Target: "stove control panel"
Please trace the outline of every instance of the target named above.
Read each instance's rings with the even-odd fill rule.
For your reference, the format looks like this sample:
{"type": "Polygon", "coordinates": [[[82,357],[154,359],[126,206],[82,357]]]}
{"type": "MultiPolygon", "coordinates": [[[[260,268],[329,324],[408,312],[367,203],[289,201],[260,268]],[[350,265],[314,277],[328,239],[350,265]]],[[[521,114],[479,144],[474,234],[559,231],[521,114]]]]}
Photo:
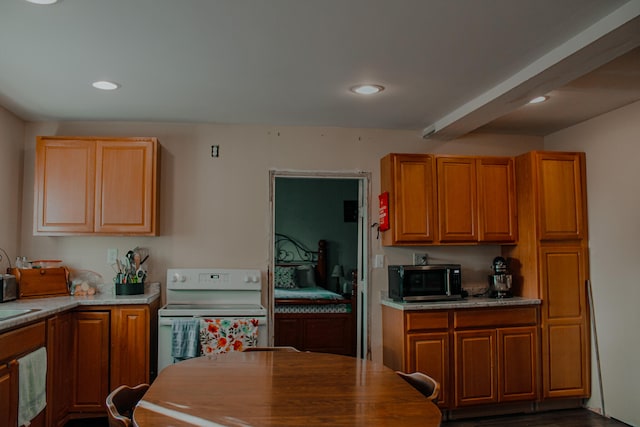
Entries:
{"type": "Polygon", "coordinates": [[[259,270],[227,269],[169,269],[167,272],[167,285],[168,289],[184,290],[194,289],[225,289],[248,290],[257,290],[261,289],[261,274],[259,270]]]}

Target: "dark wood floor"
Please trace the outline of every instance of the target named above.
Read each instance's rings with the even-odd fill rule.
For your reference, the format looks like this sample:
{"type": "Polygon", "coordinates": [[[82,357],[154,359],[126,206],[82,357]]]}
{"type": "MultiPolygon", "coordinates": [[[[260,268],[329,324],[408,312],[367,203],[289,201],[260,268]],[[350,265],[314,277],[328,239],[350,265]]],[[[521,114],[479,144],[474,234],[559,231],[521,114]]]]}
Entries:
{"type": "MultiPolygon", "coordinates": [[[[446,421],[442,423],[442,427],[511,427],[515,426],[520,427],[628,427],[627,424],[601,416],[585,409],[569,409],[532,414],[511,415],[460,420],[454,421],[446,421]]],[[[106,418],[99,418],[97,419],[74,420],[67,423],[65,427],[108,427],[108,422],[106,418]]]]}
{"type": "Polygon", "coordinates": [[[510,415],[494,417],[478,418],[443,422],[441,427],[504,427],[508,426],[529,427],[624,427],[628,425],[619,421],[604,417],[585,409],[569,409],[531,414],[510,415]]]}
{"type": "Polygon", "coordinates": [[[72,420],[66,423],[64,427],[108,427],[108,418],[93,418],[91,419],[80,419],[72,420]]]}

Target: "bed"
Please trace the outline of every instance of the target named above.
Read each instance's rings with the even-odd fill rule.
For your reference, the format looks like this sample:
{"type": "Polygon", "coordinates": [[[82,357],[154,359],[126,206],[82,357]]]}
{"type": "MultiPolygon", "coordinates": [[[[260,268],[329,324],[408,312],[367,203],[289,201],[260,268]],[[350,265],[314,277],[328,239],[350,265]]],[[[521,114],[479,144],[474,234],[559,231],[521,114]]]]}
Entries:
{"type": "Polygon", "coordinates": [[[351,288],[347,294],[336,293],[330,290],[327,266],[327,241],[319,240],[317,250],[312,250],[293,238],[282,234],[276,234],[275,249],[274,289],[274,345],[279,346],[293,346],[300,350],[356,356],[356,323],[357,293],[355,287],[355,276],[351,280],[351,288]]]}

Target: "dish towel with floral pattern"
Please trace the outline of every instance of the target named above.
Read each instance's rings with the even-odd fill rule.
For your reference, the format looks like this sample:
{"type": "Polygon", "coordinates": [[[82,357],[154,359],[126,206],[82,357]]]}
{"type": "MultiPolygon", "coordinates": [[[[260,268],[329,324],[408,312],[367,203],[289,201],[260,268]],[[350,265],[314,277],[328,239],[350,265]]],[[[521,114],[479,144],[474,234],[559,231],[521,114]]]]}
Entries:
{"type": "Polygon", "coordinates": [[[243,318],[239,319],[231,318],[200,318],[200,336],[201,354],[204,355],[220,353],[225,353],[231,351],[242,351],[247,347],[256,346],[258,341],[258,319],[251,319],[243,318]]]}

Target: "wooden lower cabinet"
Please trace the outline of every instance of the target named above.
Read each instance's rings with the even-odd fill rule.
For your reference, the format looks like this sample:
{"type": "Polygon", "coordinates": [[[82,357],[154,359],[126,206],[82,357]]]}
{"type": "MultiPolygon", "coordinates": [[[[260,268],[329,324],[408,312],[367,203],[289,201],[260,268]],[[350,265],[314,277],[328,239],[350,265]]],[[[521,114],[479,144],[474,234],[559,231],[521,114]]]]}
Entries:
{"type": "Polygon", "coordinates": [[[73,376],[69,374],[73,369],[73,359],[70,355],[70,351],[73,347],[73,316],[70,311],[53,316],[47,320],[47,365],[52,368],[47,370],[47,426],[55,427],[64,425],[70,408],[73,383],[73,376]]]}
{"type": "Polygon", "coordinates": [[[408,358],[408,371],[413,372],[423,372],[439,382],[441,387],[438,399],[438,405],[442,407],[447,407],[451,406],[450,374],[449,363],[450,354],[449,332],[432,332],[430,333],[417,333],[411,334],[407,337],[409,349],[408,358]]]}
{"type": "Polygon", "coordinates": [[[533,325],[528,327],[501,328],[497,330],[498,384],[498,401],[503,402],[529,400],[536,400],[538,396],[538,343],[538,327],[533,325]]]}
{"type": "Polygon", "coordinates": [[[149,319],[149,309],[145,306],[124,306],[115,308],[111,312],[112,341],[111,346],[111,376],[110,381],[111,389],[123,384],[133,386],[138,384],[150,382],[150,363],[149,350],[150,346],[149,319]]]}
{"type": "Polygon", "coordinates": [[[78,311],[74,313],[73,324],[74,335],[73,340],[73,347],[74,363],[73,376],[74,380],[70,410],[77,413],[104,413],[104,403],[109,391],[109,350],[110,310],[103,311],[78,311]]]}
{"type": "Polygon", "coordinates": [[[498,403],[497,395],[496,354],[496,330],[480,330],[478,331],[454,331],[455,341],[455,406],[458,407],[472,405],[498,403]]]}
{"type": "Polygon", "coordinates": [[[157,311],[161,301],[157,300],[147,305],[91,306],[57,314],[42,321],[0,334],[0,427],[13,427],[17,426],[19,378],[18,365],[19,358],[43,346],[47,348],[47,407],[31,422],[31,427],[62,427],[71,418],[106,416],[105,400],[110,391],[121,384],[133,385],[152,382],[157,368],[157,311]]]}
{"type": "Polygon", "coordinates": [[[0,365],[0,414],[4,414],[0,419],[0,427],[15,427],[17,424],[18,400],[18,367],[16,359],[0,365]]]}
{"type": "Polygon", "coordinates": [[[539,398],[539,310],[537,305],[518,307],[412,311],[404,311],[382,306],[383,328],[383,363],[392,369],[408,372],[420,371],[440,382],[441,390],[437,405],[444,409],[456,409],[484,405],[492,405],[511,402],[533,402],[539,398]]]}
{"type": "MultiPolygon", "coordinates": [[[[19,362],[22,357],[44,346],[46,337],[45,322],[41,321],[0,334],[0,427],[15,427],[18,422],[19,376],[19,362]]],[[[31,421],[31,427],[45,427],[47,407],[31,421]]]]}
{"type": "Polygon", "coordinates": [[[110,391],[123,384],[133,386],[143,383],[150,383],[156,373],[157,319],[156,315],[159,305],[159,300],[147,305],[127,305],[91,308],[73,312],[73,390],[70,408],[71,413],[105,414],[105,398],[110,391]]]}

